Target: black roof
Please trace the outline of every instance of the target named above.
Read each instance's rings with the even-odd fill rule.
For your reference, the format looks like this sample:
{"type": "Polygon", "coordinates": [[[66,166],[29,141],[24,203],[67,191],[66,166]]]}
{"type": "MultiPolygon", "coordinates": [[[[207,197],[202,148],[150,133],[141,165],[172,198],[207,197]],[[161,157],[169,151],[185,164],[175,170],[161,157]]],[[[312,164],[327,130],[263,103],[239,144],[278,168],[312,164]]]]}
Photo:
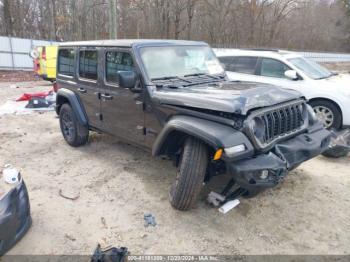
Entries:
{"type": "Polygon", "coordinates": [[[128,47],[132,47],[133,45],[137,45],[141,46],[143,45],[147,46],[158,45],[206,45],[206,43],[204,42],[193,41],[181,40],[161,40],[157,39],[153,40],[149,39],[121,39],[119,40],[100,40],[86,41],[68,42],[64,42],[59,44],[59,46],[107,46],[128,47]]]}

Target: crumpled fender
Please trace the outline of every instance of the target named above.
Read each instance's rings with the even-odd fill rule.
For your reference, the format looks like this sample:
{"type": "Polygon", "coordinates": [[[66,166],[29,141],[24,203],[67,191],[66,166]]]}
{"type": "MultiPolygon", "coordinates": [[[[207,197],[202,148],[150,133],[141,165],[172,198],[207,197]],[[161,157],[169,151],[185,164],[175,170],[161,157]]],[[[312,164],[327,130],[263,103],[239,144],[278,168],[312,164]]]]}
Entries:
{"type": "Polygon", "coordinates": [[[59,114],[59,110],[61,106],[64,102],[68,100],[80,124],[85,125],[83,126],[88,125],[88,118],[87,118],[85,110],[80,101],[79,97],[72,91],[68,89],[64,88],[60,88],[57,93],[56,98],[56,113],[59,114]]]}
{"type": "Polygon", "coordinates": [[[198,118],[189,116],[182,115],[178,115],[173,117],[167,122],[158,136],[153,146],[152,153],[155,156],[162,154],[162,148],[164,144],[167,139],[173,131],[178,131],[199,139],[215,149],[232,147],[236,145],[245,144],[247,148],[247,152],[252,150],[253,152],[253,147],[247,137],[241,132],[236,130],[232,127],[221,124],[216,122],[198,118]]]}
{"type": "Polygon", "coordinates": [[[30,212],[30,207],[28,194],[26,186],[22,178],[20,183],[10,190],[0,201],[0,256],[4,255],[7,251],[15,245],[26,233],[30,227],[32,223],[30,212]]]}

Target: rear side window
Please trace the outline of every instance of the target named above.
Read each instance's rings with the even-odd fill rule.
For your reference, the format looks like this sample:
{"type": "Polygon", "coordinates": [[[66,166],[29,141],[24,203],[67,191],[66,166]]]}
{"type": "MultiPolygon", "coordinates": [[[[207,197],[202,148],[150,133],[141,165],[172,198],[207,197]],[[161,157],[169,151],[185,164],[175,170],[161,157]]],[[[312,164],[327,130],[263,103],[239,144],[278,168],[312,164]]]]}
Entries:
{"type": "Polygon", "coordinates": [[[134,71],[134,66],[131,54],[127,52],[117,51],[108,51],[106,54],[106,78],[107,82],[118,83],[117,74],[117,72],[122,71],[134,71]]]}
{"type": "Polygon", "coordinates": [[[70,76],[74,76],[74,72],[75,54],[74,49],[60,49],[58,53],[58,73],[64,75],[70,76]]]}
{"type": "Polygon", "coordinates": [[[93,80],[97,80],[97,73],[98,55],[97,51],[93,50],[84,50],[79,52],[79,75],[80,77],[93,80]]]}
{"type": "Polygon", "coordinates": [[[225,66],[225,70],[228,71],[234,71],[233,57],[218,57],[218,58],[220,62],[221,63],[225,66]]]}
{"type": "Polygon", "coordinates": [[[266,58],[263,58],[261,64],[261,76],[273,77],[280,78],[285,78],[285,71],[286,71],[291,69],[286,65],[278,60],[266,58]]]}
{"type": "Polygon", "coordinates": [[[256,67],[258,59],[257,57],[235,57],[233,60],[233,69],[232,71],[240,73],[249,74],[255,74],[256,67]]]}

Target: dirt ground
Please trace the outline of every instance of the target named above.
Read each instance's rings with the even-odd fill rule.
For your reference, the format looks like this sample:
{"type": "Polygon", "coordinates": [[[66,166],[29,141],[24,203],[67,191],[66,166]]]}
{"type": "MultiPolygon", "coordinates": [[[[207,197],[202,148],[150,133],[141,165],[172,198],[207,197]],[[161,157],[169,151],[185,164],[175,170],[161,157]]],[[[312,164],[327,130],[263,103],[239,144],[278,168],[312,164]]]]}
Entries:
{"type": "Polygon", "coordinates": [[[334,63],[321,63],[322,65],[326,67],[330,70],[341,73],[349,73],[350,71],[350,62],[340,62],[336,63],[332,62],[334,63]]]}
{"type": "MultiPolygon", "coordinates": [[[[103,245],[126,246],[132,254],[224,254],[228,255],[267,254],[349,254],[350,240],[350,166],[349,157],[335,160],[325,158],[321,156],[302,165],[290,174],[281,185],[265,192],[253,199],[243,199],[238,207],[225,215],[206,204],[205,199],[208,192],[221,186],[225,177],[215,179],[206,185],[197,208],[188,212],[180,212],[171,208],[168,201],[168,190],[174,178],[175,170],[171,163],[165,160],[152,158],[150,154],[107,135],[92,134],[89,144],[80,148],[71,148],[65,143],[60,132],[57,118],[54,112],[25,115],[0,115],[0,167],[9,162],[21,170],[29,191],[33,224],[30,230],[8,254],[91,254],[98,241],[103,245]],[[157,226],[145,228],[143,214],[149,212],[156,217],[157,226]],[[77,200],[68,200],[59,195],[60,189],[64,195],[79,196],[77,200]]],[[[9,88],[10,83],[0,83],[0,107],[8,99],[14,99],[24,92],[47,91],[50,87],[43,83],[22,83],[20,89],[9,88]],[[28,88],[40,84],[45,86],[28,88]]]]}

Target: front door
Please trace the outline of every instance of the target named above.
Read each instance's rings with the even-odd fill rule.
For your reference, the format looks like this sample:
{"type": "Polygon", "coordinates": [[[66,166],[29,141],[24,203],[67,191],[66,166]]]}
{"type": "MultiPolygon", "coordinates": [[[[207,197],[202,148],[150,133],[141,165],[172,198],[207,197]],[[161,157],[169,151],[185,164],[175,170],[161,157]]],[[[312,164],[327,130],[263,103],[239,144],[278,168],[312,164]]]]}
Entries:
{"type": "Polygon", "coordinates": [[[302,86],[304,86],[304,80],[300,79],[297,81],[289,79],[285,75],[286,70],[293,70],[283,62],[275,59],[267,58],[260,58],[260,65],[257,76],[255,76],[258,82],[264,83],[271,84],[284,88],[295,89],[293,90],[301,91],[302,86]]]}
{"type": "Polygon", "coordinates": [[[102,86],[103,86],[103,90],[101,94],[101,111],[103,122],[103,130],[107,132],[134,142],[138,144],[144,144],[144,117],[142,93],[135,93],[119,86],[117,75],[118,71],[130,71],[134,70],[134,63],[129,49],[124,49],[106,48],[103,55],[104,79],[102,86]]]}

